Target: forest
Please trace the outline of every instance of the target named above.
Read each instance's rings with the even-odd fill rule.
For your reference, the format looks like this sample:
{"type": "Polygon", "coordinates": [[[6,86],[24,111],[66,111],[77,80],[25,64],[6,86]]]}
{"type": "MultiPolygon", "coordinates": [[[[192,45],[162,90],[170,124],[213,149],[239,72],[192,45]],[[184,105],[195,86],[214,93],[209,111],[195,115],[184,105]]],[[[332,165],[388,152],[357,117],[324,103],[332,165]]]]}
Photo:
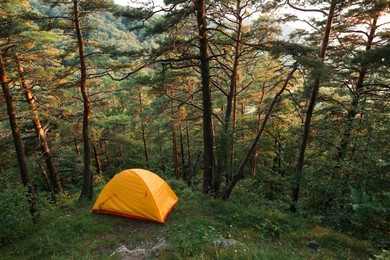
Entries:
{"type": "Polygon", "coordinates": [[[121,243],[133,248],[165,237],[174,248],[158,256],[164,259],[387,259],[390,255],[390,3],[385,0],[166,0],[162,3],[150,1],[135,5],[121,6],[110,0],[1,0],[0,5],[0,204],[0,254],[7,259],[86,258],[107,258],[121,243]],[[105,184],[117,173],[130,168],[149,169],[166,180],[179,197],[179,202],[164,225],[120,218],[91,214],[92,204],[105,184]],[[215,240],[233,238],[245,244],[245,249],[218,248],[209,245],[215,240]],[[60,245],[72,240],[67,248],[59,249],[60,245]]]}

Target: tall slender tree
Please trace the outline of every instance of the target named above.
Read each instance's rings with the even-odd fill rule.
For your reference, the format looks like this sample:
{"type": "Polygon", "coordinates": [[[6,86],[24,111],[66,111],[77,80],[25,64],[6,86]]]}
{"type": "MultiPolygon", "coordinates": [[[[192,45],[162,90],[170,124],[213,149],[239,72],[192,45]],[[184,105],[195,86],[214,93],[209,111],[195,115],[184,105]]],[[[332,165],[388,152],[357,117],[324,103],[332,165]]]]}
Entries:
{"type": "Polygon", "coordinates": [[[91,102],[88,91],[87,82],[87,69],[85,48],[84,39],[83,33],[81,27],[81,22],[80,11],[79,7],[80,1],[78,0],[73,0],[73,9],[74,19],[73,19],[75,28],[78,46],[78,50],[80,62],[80,73],[81,75],[79,83],[80,91],[82,95],[83,104],[84,108],[83,115],[83,128],[82,132],[83,134],[84,154],[83,159],[84,157],[83,183],[80,198],[87,198],[91,201],[93,194],[93,188],[91,166],[91,156],[90,133],[91,102]]]}
{"type": "Polygon", "coordinates": [[[271,103],[268,108],[264,118],[258,131],[247,152],[245,156],[241,162],[239,167],[235,174],[224,191],[222,198],[226,200],[228,199],[233,189],[239,180],[243,178],[244,174],[244,170],[246,165],[251,157],[256,148],[258,142],[264,131],[268,121],[273,111],[273,109],[279,98],[283,93],[286,89],[295,72],[297,69],[296,63],[291,70],[279,91],[275,95],[271,103]]]}
{"type": "MultiPolygon", "coordinates": [[[[223,177],[228,179],[233,170],[236,115],[237,89],[240,80],[239,75],[242,64],[242,59],[246,57],[244,54],[248,48],[243,48],[243,39],[243,35],[247,26],[243,23],[254,14],[258,10],[258,6],[253,5],[251,1],[246,1],[238,0],[235,2],[229,2],[221,1],[212,6],[210,13],[210,19],[213,25],[210,30],[214,31],[214,35],[211,41],[212,46],[215,50],[212,49],[214,55],[214,59],[221,69],[222,73],[225,77],[220,76],[223,84],[219,84],[218,80],[212,78],[212,83],[217,86],[226,97],[226,106],[224,106],[224,114],[222,126],[222,133],[217,138],[217,166],[214,172],[213,181],[213,193],[218,194],[223,177]],[[217,51],[224,54],[220,57],[217,55],[217,51]],[[226,92],[223,87],[226,83],[228,86],[226,92]],[[249,6],[254,11],[248,12],[249,6]],[[229,16],[233,18],[226,18],[229,16]]],[[[252,58],[254,61],[255,52],[247,52],[252,54],[252,58]]]]}
{"type": "Polygon", "coordinates": [[[14,101],[8,84],[9,84],[6,73],[6,67],[3,60],[9,48],[13,47],[16,45],[11,44],[0,47],[0,76],[1,84],[6,103],[9,120],[13,138],[21,177],[24,186],[26,187],[28,200],[30,207],[30,212],[35,220],[36,217],[37,209],[37,196],[33,186],[31,182],[31,178],[28,169],[20,130],[15,107],[14,101]]]}
{"type": "Polygon", "coordinates": [[[141,128],[142,136],[144,151],[145,158],[147,167],[150,168],[149,155],[148,142],[146,132],[146,128],[145,123],[143,117],[144,108],[143,105],[141,88],[140,86],[138,89],[138,93],[139,111],[139,115],[141,119],[141,128]]]}
{"type": "Polygon", "coordinates": [[[201,76],[202,87],[203,115],[203,147],[204,145],[203,154],[203,193],[208,194],[212,189],[214,171],[214,167],[213,163],[214,157],[213,143],[214,137],[212,123],[212,106],[211,95],[210,76],[209,53],[209,35],[207,26],[206,9],[206,4],[205,0],[196,0],[195,5],[195,9],[197,21],[197,26],[199,41],[199,52],[201,76]]]}
{"type": "MultiPolygon", "coordinates": [[[[56,59],[45,58],[48,56],[57,54],[58,50],[53,47],[54,43],[58,38],[52,33],[41,30],[35,22],[29,18],[34,17],[34,11],[32,11],[28,1],[16,1],[13,9],[7,10],[10,5],[4,4],[5,11],[8,11],[8,18],[11,23],[4,23],[4,30],[0,35],[9,41],[18,44],[12,53],[10,53],[16,66],[16,71],[11,71],[13,76],[18,78],[19,84],[24,93],[26,100],[29,105],[29,110],[35,131],[36,131],[39,143],[40,149],[45,160],[49,173],[51,186],[54,192],[62,192],[62,187],[60,179],[53,157],[46,134],[50,130],[42,127],[38,108],[36,104],[31,84],[35,81],[35,85],[39,85],[46,80],[50,82],[51,78],[44,79],[34,68],[39,68],[44,62],[47,67],[47,71],[52,71],[51,65],[56,62],[56,59]],[[6,29],[13,23],[13,28],[6,29]],[[20,11],[17,13],[14,11],[20,11]]],[[[45,74],[48,78],[50,73],[45,74]]]]}
{"type": "Polygon", "coordinates": [[[22,88],[23,88],[26,100],[30,105],[32,121],[39,140],[40,147],[46,162],[49,173],[51,187],[54,193],[63,192],[62,186],[59,174],[56,167],[51,150],[50,149],[48,141],[46,137],[47,132],[42,125],[40,119],[38,109],[36,105],[34,96],[26,78],[25,71],[20,59],[16,53],[16,58],[17,68],[21,83],[22,88]]]}
{"type": "MultiPolygon", "coordinates": [[[[383,32],[383,28],[388,23],[384,17],[388,14],[390,7],[387,1],[380,1],[357,1],[342,18],[340,23],[336,28],[339,34],[340,47],[334,50],[334,63],[342,66],[345,61],[362,54],[368,56],[371,50],[383,46],[390,41],[385,37],[381,37],[381,32],[383,32]],[[360,53],[360,49],[363,49],[363,53],[360,53]],[[364,5],[364,9],[360,8],[364,5]]],[[[340,143],[338,147],[337,161],[341,162],[346,158],[349,145],[351,141],[351,136],[353,132],[355,118],[359,113],[361,101],[368,95],[364,93],[375,92],[375,81],[370,87],[369,78],[373,71],[369,64],[361,64],[361,66],[352,68],[356,71],[355,79],[351,80],[348,76],[340,83],[348,87],[351,98],[346,117],[340,143]]],[[[341,72],[344,77],[346,73],[354,75],[355,73],[349,70],[341,72]]]]}
{"type": "MultiPolygon", "coordinates": [[[[299,194],[304,163],[306,149],[310,133],[311,120],[312,120],[315,105],[320,87],[321,80],[321,76],[320,74],[315,77],[313,85],[311,92],[309,101],[306,112],[304,124],[302,132],[295,172],[295,176],[293,184],[292,191],[290,209],[291,212],[297,212],[297,203],[299,198],[299,194]]],[[[324,64],[324,63],[332,29],[333,20],[339,8],[341,8],[343,1],[335,0],[331,0],[329,4],[328,12],[323,14],[326,14],[326,25],[325,27],[320,50],[318,58],[320,64],[324,64]]],[[[287,1],[290,6],[294,9],[299,10],[305,10],[291,4],[290,1],[287,1]]]]}
{"type": "MultiPolygon", "coordinates": [[[[95,0],[91,1],[79,0],[72,0],[71,2],[62,0],[45,0],[47,3],[63,7],[63,15],[52,17],[46,17],[48,20],[53,19],[64,19],[68,22],[67,26],[73,28],[77,51],[75,51],[78,55],[78,64],[79,80],[77,81],[77,85],[80,91],[83,104],[82,136],[83,142],[83,182],[80,197],[80,199],[85,198],[91,201],[93,194],[93,178],[91,170],[91,161],[92,155],[90,131],[91,111],[91,103],[89,79],[92,77],[92,72],[88,72],[87,58],[92,56],[86,50],[86,41],[85,30],[91,29],[88,27],[87,20],[88,16],[94,13],[110,9],[112,6],[112,0],[95,0]]],[[[97,72],[94,76],[95,77],[101,76],[106,74],[97,72]]],[[[66,28],[66,25],[61,25],[61,28],[66,28]]]]}

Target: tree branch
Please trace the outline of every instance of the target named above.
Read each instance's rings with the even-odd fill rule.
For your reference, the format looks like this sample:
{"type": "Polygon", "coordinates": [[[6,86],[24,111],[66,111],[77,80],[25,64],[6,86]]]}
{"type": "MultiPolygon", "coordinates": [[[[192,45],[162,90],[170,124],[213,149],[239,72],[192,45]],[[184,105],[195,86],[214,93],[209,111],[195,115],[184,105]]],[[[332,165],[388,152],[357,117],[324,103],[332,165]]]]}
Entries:
{"type": "Polygon", "coordinates": [[[322,14],[326,17],[328,14],[324,11],[316,9],[306,9],[295,6],[291,4],[289,0],[287,0],[287,2],[286,3],[292,8],[299,11],[306,12],[318,12],[322,14]]]}

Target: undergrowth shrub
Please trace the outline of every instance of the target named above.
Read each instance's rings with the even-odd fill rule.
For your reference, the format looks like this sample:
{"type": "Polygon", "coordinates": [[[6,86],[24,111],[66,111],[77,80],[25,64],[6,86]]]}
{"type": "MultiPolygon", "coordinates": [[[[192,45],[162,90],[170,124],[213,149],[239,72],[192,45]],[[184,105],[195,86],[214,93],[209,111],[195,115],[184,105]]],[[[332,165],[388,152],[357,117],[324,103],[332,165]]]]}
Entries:
{"type": "Polygon", "coordinates": [[[192,190],[184,181],[175,179],[168,179],[167,182],[171,188],[179,198],[179,199],[183,199],[190,198],[194,196],[198,196],[200,194],[197,192],[192,190]]]}
{"type": "Polygon", "coordinates": [[[30,227],[32,223],[26,196],[27,192],[16,175],[18,171],[17,169],[1,170],[0,173],[0,190],[1,188],[0,197],[0,247],[15,240],[22,236],[30,227]]]}
{"type": "Polygon", "coordinates": [[[350,210],[352,225],[355,231],[374,241],[377,247],[386,248],[390,248],[390,193],[383,193],[382,197],[372,192],[361,191],[350,186],[351,190],[352,210],[350,210]]]}
{"type": "Polygon", "coordinates": [[[382,250],[382,252],[378,254],[374,255],[375,259],[382,260],[390,259],[390,251],[386,250],[382,250]]]}
{"type": "MultiPolygon", "coordinates": [[[[98,216],[91,214],[90,209],[92,201],[85,200],[78,202],[79,193],[71,194],[65,193],[58,195],[56,204],[52,204],[49,197],[45,198],[44,194],[40,194],[39,209],[40,214],[39,223],[33,224],[30,218],[26,220],[27,225],[23,226],[19,226],[12,230],[17,231],[19,236],[17,241],[15,237],[4,250],[0,252],[1,255],[8,259],[20,258],[25,259],[46,259],[50,258],[77,259],[92,255],[94,252],[103,250],[97,244],[102,243],[100,236],[104,233],[109,234],[116,220],[105,216],[98,216]]],[[[104,243],[109,245],[113,242],[105,239],[104,243]]],[[[28,218],[30,214],[25,214],[28,218]]]]}

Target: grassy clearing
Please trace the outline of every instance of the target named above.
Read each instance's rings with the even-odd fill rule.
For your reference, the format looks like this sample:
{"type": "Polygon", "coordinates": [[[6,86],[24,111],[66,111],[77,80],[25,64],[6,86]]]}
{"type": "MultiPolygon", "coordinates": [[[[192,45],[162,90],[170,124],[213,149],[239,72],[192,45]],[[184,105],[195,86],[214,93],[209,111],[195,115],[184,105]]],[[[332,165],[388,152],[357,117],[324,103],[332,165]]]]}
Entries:
{"type": "Polygon", "coordinates": [[[29,226],[18,239],[6,244],[0,251],[2,259],[105,259],[119,246],[124,245],[130,249],[139,248],[150,248],[164,237],[175,248],[157,257],[161,259],[367,259],[380,252],[375,251],[369,242],[360,240],[320,225],[318,220],[288,213],[280,210],[280,202],[269,202],[250,193],[240,186],[229,201],[212,200],[190,190],[182,182],[172,181],[171,185],[180,198],[179,204],[175,207],[164,225],[112,216],[93,214],[89,213],[93,202],[77,202],[77,196],[64,196],[56,206],[44,211],[39,224],[29,226]],[[224,239],[235,239],[245,244],[224,248],[216,247],[212,242],[224,239]],[[320,245],[319,250],[315,251],[307,247],[307,242],[314,240],[320,245]]]}

